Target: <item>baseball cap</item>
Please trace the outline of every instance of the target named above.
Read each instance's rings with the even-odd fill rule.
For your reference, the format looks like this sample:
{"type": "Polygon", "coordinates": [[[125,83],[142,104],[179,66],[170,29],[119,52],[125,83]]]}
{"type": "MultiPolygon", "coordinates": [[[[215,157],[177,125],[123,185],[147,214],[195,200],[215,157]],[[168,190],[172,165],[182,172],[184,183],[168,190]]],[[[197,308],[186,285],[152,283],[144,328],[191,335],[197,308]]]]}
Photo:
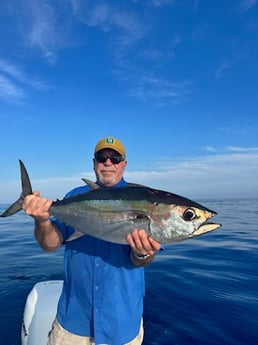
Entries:
{"type": "Polygon", "coordinates": [[[107,137],[102,139],[98,141],[98,142],[96,145],[94,153],[95,153],[103,149],[109,148],[114,150],[124,157],[126,156],[125,149],[121,141],[111,136],[109,136],[107,137]]]}

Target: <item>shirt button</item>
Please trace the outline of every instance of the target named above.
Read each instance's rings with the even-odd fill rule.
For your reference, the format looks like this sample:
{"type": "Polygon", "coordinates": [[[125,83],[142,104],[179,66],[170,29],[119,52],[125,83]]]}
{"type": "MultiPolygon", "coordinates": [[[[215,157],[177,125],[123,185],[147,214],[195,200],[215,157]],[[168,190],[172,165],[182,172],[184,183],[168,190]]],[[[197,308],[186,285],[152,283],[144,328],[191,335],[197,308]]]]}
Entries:
{"type": "Polygon", "coordinates": [[[99,288],[98,284],[97,286],[96,284],[95,289],[98,290],[99,288]]]}

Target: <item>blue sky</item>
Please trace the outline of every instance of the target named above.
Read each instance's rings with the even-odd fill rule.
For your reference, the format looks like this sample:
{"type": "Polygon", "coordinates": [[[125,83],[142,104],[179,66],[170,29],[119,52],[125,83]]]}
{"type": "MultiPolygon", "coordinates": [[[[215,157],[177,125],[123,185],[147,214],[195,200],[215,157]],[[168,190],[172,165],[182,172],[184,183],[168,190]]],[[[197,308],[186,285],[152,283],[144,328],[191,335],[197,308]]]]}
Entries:
{"type": "Polygon", "coordinates": [[[125,1],[71,0],[13,0],[0,3],[0,112],[1,116],[0,139],[0,203],[11,202],[20,194],[20,181],[18,159],[23,160],[29,172],[34,190],[40,190],[42,195],[55,199],[63,196],[66,191],[80,184],[81,177],[94,178],[92,167],[92,154],[96,141],[110,134],[121,139],[127,148],[128,167],[125,176],[128,180],[167,190],[192,198],[258,197],[258,122],[257,118],[258,100],[258,0],[205,1],[201,0],[129,0],[125,1]]]}

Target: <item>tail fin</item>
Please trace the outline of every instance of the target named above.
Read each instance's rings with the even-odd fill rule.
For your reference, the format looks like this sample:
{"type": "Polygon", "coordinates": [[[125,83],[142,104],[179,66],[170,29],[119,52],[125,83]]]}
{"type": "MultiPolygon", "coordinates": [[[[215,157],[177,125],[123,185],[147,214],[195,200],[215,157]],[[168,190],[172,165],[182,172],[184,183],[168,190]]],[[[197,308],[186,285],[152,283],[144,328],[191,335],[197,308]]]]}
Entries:
{"type": "Polygon", "coordinates": [[[29,176],[25,167],[22,161],[20,159],[19,161],[21,174],[22,192],[19,199],[15,202],[6,210],[0,215],[0,217],[7,217],[12,215],[20,211],[22,208],[23,201],[26,195],[32,194],[32,190],[29,176]]]}

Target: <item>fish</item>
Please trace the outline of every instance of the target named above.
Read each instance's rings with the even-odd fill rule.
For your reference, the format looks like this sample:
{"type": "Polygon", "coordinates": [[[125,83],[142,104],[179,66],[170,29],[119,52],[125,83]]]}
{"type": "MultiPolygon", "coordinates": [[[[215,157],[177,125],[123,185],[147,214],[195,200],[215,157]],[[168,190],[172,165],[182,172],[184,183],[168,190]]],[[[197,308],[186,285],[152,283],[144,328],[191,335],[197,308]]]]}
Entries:
{"type": "MultiPolygon", "coordinates": [[[[89,191],[85,193],[59,200],[53,201],[50,210],[50,215],[72,227],[76,230],[70,241],[86,234],[109,242],[121,244],[128,244],[126,236],[135,229],[144,229],[152,238],[161,243],[168,244],[196,237],[220,228],[221,224],[207,221],[218,213],[202,205],[179,195],[137,184],[129,183],[126,186],[117,188],[102,188],[96,183],[86,179],[82,180],[89,185],[89,191]]],[[[32,189],[30,179],[27,171],[22,161],[19,159],[21,175],[22,192],[18,200],[6,209],[0,216],[3,217],[8,217],[22,210],[23,201],[26,196],[32,193],[32,189]]]]}

